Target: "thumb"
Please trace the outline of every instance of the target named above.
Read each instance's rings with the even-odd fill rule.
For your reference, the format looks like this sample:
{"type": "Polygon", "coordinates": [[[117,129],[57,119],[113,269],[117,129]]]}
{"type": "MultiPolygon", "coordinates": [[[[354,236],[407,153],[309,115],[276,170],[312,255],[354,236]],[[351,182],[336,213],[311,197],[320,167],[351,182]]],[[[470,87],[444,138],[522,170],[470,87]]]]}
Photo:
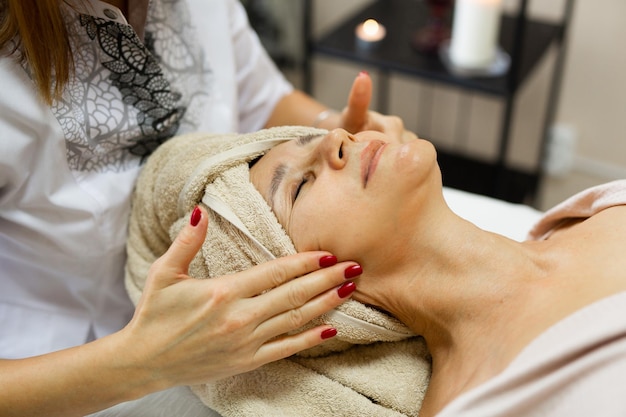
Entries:
{"type": "Polygon", "coordinates": [[[201,247],[206,237],[208,222],[208,215],[205,209],[197,205],[191,213],[189,222],[184,226],[166,252],[161,258],[159,264],[167,270],[179,276],[188,274],[189,265],[201,247]]]}
{"type": "Polygon", "coordinates": [[[372,81],[368,73],[364,71],[361,71],[354,81],[348,97],[348,102],[344,117],[344,128],[350,132],[353,133],[360,131],[367,121],[369,105],[370,105],[372,94],[372,81]]]}

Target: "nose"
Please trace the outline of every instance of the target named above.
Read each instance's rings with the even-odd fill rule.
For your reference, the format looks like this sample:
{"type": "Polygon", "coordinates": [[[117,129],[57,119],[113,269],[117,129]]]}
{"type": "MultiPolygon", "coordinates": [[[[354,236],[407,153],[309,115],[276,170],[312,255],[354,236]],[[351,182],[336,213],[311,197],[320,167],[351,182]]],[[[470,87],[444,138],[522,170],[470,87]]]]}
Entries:
{"type": "Polygon", "coordinates": [[[353,136],[343,129],[338,128],[333,130],[327,134],[320,144],[322,148],[320,153],[331,168],[336,169],[342,169],[347,162],[349,149],[357,141],[353,136]]]}

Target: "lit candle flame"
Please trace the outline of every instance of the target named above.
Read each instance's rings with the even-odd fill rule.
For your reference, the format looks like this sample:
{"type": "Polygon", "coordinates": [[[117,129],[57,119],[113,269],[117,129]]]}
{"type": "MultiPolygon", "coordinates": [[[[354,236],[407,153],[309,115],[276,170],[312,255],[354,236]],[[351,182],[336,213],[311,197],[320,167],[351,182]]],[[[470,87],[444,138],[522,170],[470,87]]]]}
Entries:
{"type": "Polygon", "coordinates": [[[367,19],[363,24],[363,31],[368,35],[375,35],[379,30],[379,25],[377,21],[373,19],[367,19]]]}

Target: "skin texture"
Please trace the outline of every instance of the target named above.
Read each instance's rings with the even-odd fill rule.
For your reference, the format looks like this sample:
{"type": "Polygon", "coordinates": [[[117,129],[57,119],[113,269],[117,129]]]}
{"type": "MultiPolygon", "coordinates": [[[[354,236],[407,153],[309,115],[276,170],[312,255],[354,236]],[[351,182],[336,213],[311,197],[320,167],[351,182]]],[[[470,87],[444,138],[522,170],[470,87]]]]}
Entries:
{"type": "Polygon", "coordinates": [[[365,165],[370,166],[367,145],[385,138],[376,132],[348,135],[342,131],[334,131],[301,147],[294,143],[281,144],[265,155],[251,170],[251,180],[271,204],[299,250],[315,248],[331,250],[341,259],[354,259],[365,269],[353,298],[389,312],[425,338],[433,359],[432,378],[419,416],[432,416],[460,394],[486,381],[503,370],[527,344],[552,325],[579,309],[607,296],[626,290],[626,206],[606,209],[590,218],[569,223],[544,241],[518,242],[480,229],[453,213],[443,199],[440,173],[434,150],[420,139],[407,145],[389,143],[380,154],[377,167],[364,188],[362,178],[365,165]],[[281,164],[288,166],[284,188],[279,187],[275,197],[271,198],[268,186],[273,171],[281,164]],[[292,205],[292,191],[303,177],[309,179],[292,205]]]}
{"type": "Polygon", "coordinates": [[[407,143],[389,142],[387,136],[379,132],[364,132],[353,135],[337,128],[326,136],[314,139],[304,145],[293,140],[274,148],[251,168],[251,180],[269,202],[299,251],[316,250],[323,247],[337,249],[340,257],[360,256],[365,247],[373,249],[390,227],[397,227],[397,222],[411,215],[395,209],[402,209],[402,202],[411,190],[420,186],[435,163],[435,153],[430,142],[415,139],[407,143]],[[280,165],[285,174],[272,198],[270,191],[272,175],[280,165]],[[393,173],[412,179],[404,183],[396,182],[393,173]],[[378,200],[376,196],[386,192],[388,198],[378,200]],[[351,237],[338,241],[337,236],[351,237]],[[293,198],[299,187],[298,198],[293,198]],[[393,215],[380,214],[396,211],[393,215]],[[407,152],[414,148],[419,151],[407,152]]]}

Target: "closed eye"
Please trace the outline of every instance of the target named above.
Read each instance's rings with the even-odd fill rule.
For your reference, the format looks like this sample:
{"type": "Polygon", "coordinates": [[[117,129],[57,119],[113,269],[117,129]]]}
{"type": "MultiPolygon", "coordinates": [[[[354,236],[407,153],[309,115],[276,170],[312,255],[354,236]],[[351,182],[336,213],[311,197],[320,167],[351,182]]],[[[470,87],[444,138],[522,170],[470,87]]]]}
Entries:
{"type": "Polygon", "coordinates": [[[302,188],[307,181],[305,178],[303,178],[297,187],[294,194],[293,201],[295,201],[298,197],[302,189],[302,188]]]}
{"type": "Polygon", "coordinates": [[[293,194],[292,202],[296,202],[295,201],[301,193],[305,185],[315,177],[313,173],[310,172],[305,175],[304,175],[300,181],[297,185],[293,194]]]}

